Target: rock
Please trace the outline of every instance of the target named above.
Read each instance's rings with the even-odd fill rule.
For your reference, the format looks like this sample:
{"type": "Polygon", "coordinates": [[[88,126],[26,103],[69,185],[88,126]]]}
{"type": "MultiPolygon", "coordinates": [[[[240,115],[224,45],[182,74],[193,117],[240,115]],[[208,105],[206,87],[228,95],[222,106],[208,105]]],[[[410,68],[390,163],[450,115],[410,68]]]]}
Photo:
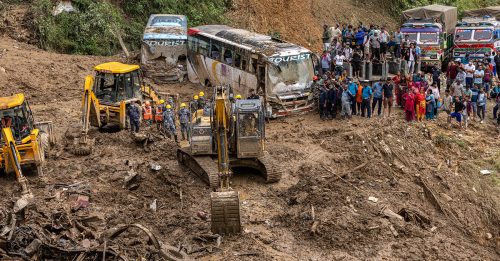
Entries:
{"type": "Polygon", "coordinates": [[[493,238],[492,234],[490,233],[486,233],[486,238],[489,240],[493,238]]]}
{"type": "Polygon", "coordinates": [[[453,199],[448,195],[444,193],[441,193],[441,196],[448,201],[452,201],[453,199]]]}
{"type": "Polygon", "coordinates": [[[429,230],[432,232],[436,231],[437,229],[438,228],[434,226],[429,230]]]}
{"type": "Polygon", "coordinates": [[[371,196],[367,199],[372,202],[377,203],[379,199],[375,197],[371,196]]]}
{"type": "Polygon", "coordinates": [[[479,172],[483,175],[489,175],[492,173],[488,170],[482,170],[479,172]]]}
{"type": "Polygon", "coordinates": [[[202,211],[198,211],[197,213],[197,217],[199,217],[201,219],[206,221],[208,218],[208,214],[206,212],[202,211]]]}
{"type": "Polygon", "coordinates": [[[81,243],[83,247],[88,249],[89,248],[91,247],[91,243],[90,240],[86,239],[84,239],[81,243]]]}
{"type": "Polygon", "coordinates": [[[157,206],[157,199],[154,199],[152,203],[151,203],[149,207],[150,207],[150,209],[154,212],[156,212],[157,206]]]}

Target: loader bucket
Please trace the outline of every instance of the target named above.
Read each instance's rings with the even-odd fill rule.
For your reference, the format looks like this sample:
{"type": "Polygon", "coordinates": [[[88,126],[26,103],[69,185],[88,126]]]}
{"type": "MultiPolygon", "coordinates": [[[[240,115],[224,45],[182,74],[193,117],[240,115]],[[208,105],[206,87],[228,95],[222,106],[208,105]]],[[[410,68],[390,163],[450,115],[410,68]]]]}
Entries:
{"type": "Polygon", "coordinates": [[[236,191],[225,191],[223,192],[211,192],[211,229],[212,233],[222,235],[237,234],[241,232],[240,210],[239,197],[239,193],[236,191]]]}
{"type": "Polygon", "coordinates": [[[94,139],[90,139],[84,135],[82,137],[78,138],[75,139],[74,145],[72,151],[73,154],[79,156],[83,156],[90,155],[92,152],[95,141],[94,139]]]}

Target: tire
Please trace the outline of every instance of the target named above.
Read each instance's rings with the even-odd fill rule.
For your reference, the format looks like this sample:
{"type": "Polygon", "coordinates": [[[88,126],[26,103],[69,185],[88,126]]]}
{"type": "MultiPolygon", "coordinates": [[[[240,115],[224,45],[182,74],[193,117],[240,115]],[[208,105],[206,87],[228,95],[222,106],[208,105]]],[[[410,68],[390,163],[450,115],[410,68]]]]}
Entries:
{"type": "Polygon", "coordinates": [[[50,147],[50,141],[49,136],[48,134],[44,132],[40,132],[40,147],[42,152],[43,150],[43,159],[41,160],[45,160],[46,157],[49,153],[50,147]]]}

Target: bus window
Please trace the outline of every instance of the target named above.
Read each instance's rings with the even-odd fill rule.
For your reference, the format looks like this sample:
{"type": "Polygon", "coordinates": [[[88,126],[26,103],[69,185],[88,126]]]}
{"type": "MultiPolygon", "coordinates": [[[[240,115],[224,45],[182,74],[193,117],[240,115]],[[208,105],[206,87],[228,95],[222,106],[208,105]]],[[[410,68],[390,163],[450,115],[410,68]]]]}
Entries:
{"type": "Polygon", "coordinates": [[[249,69],[251,73],[255,73],[257,70],[257,59],[253,58],[251,58],[251,63],[249,69]]]}
{"type": "Polygon", "coordinates": [[[222,61],[228,65],[232,65],[233,63],[233,55],[231,50],[225,49],[224,52],[224,61],[222,61]]]}
{"type": "Polygon", "coordinates": [[[211,46],[211,50],[210,57],[215,60],[219,60],[220,56],[220,53],[221,47],[215,44],[212,44],[211,46]]]}
{"type": "Polygon", "coordinates": [[[209,42],[205,41],[206,40],[199,39],[198,45],[199,49],[199,53],[204,56],[208,56],[209,52],[209,42]]]}
{"type": "Polygon", "coordinates": [[[193,51],[196,52],[198,51],[198,39],[193,37],[189,39],[188,44],[188,48],[193,51]]]}
{"type": "Polygon", "coordinates": [[[248,70],[247,69],[247,61],[246,59],[242,59],[241,64],[241,69],[244,71],[248,70]]]}
{"type": "Polygon", "coordinates": [[[235,53],[234,56],[234,65],[236,68],[240,68],[241,62],[241,55],[237,53],[235,53]]]}

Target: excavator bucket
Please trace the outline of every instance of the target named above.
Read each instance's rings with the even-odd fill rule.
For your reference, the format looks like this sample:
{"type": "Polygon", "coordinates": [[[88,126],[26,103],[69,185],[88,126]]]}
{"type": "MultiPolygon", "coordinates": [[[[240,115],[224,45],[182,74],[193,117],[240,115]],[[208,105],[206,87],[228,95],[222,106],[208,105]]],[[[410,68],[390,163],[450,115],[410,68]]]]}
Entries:
{"type": "Polygon", "coordinates": [[[83,135],[80,138],[75,140],[75,144],[74,144],[72,152],[74,155],[83,156],[90,155],[92,152],[95,141],[95,139],[91,139],[86,136],[88,135],[83,135]]]}
{"type": "Polygon", "coordinates": [[[241,232],[240,210],[239,197],[239,193],[236,191],[226,191],[224,192],[211,192],[211,229],[212,233],[222,235],[237,234],[241,232]]]}

